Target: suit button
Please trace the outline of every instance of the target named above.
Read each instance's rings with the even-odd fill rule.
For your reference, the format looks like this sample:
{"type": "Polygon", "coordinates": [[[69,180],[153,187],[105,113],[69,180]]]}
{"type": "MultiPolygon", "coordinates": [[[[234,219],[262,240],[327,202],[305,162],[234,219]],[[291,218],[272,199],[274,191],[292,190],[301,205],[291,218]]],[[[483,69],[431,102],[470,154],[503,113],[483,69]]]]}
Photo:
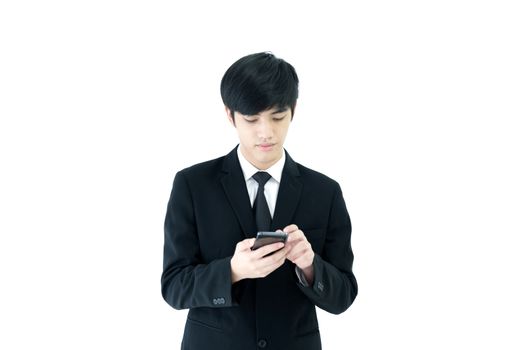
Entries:
{"type": "Polygon", "coordinates": [[[268,345],[267,344],[266,340],[262,339],[261,338],[258,342],[258,347],[263,348],[264,348],[268,345]]]}

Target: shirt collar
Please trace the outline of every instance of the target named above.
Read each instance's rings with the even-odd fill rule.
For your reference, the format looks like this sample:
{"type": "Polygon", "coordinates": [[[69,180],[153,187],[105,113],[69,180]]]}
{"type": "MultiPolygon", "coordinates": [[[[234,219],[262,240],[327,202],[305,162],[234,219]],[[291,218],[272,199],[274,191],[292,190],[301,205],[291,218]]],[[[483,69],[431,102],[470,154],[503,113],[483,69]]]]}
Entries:
{"type": "MultiPolygon", "coordinates": [[[[260,170],[254,166],[245,158],[240,150],[240,145],[237,149],[237,154],[239,161],[245,180],[247,181],[256,173],[260,170]]],[[[282,157],[272,166],[266,170],[262,170],[269,173],[273,179],[280,183],[282,172],[284,167],[286,156],[284,150],[282,157]]]]}

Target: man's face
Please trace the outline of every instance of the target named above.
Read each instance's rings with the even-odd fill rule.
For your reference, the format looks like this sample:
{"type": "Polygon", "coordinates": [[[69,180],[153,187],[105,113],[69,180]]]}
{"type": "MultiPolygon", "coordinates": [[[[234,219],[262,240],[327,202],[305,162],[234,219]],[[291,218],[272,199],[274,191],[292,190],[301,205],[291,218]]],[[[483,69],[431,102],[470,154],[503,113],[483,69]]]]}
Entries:
{"type": "Polygon", "coordinates": [[[240,145],[240,150],[246,159],[257,168],[261,170],[266,170],[278,161],[283,156],[283,146],[291,120],[291,108],[284,109],[272,108],[255,115],[244,115],[235,111],[235,117],[233,122],[232,114],[233,112],[226,108],[229,120],[236,128],[239,137],[240,145]]]}

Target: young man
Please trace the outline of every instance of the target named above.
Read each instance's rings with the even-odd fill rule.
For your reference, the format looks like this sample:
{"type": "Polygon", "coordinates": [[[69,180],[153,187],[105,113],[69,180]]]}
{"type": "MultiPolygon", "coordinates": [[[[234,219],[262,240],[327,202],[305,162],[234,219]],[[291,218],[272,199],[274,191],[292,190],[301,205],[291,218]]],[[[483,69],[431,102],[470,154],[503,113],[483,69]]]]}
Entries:
{"type": "Polygon", "coordinates": [[[187,168],[176,174],[166,214],[162,294],[167,303],[176,309],[189,309],[182,344],[182,350],[238,349],[317,350],[321,347],[315,305],[335,315],[343,312],[351,305],[357,294],[357,283],[352,272],[351,225],[340,187],[335,181],[295,162],[282,147],[293,116],[298,95],[298,76],[290,64],[269,53],[258,53],[241,58],[229,68],[222,79],[221,91],[228,119],[238,133],[239,145],[226,156],[187,168]],[[288,234],[287,242],[270,244],[251,251],[257,231],[275,231],[280,229],[288,234]]]}

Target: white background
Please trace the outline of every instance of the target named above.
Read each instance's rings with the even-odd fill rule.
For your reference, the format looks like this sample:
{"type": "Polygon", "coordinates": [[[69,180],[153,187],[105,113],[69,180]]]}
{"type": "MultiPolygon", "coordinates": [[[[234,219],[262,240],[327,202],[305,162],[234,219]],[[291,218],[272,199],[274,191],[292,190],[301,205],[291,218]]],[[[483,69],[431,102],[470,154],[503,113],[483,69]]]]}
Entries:
{"type": "Polygon", "coordinates": [[[170,308],[160,294],[164,216],[174,174],[183,167],[225,154],[236,145],[236,134],[225,118],[219,92],[220,79],[230,64],[245,54],[268,50],[294,64],[301,80],[299,103],[286,146],[294,159],[334,178],[341,184],[353,224],[354,269],[361,290],[353,306],[340,316],[318,312],[325,349],[523,349],[523,281],[524,191],[523,180],[524,14],[518,1],[364,1],[360,2],[256,1],[103,1],[2,1],[0,7],[0,349],[178,349],[186,313],[170,308]]]}

